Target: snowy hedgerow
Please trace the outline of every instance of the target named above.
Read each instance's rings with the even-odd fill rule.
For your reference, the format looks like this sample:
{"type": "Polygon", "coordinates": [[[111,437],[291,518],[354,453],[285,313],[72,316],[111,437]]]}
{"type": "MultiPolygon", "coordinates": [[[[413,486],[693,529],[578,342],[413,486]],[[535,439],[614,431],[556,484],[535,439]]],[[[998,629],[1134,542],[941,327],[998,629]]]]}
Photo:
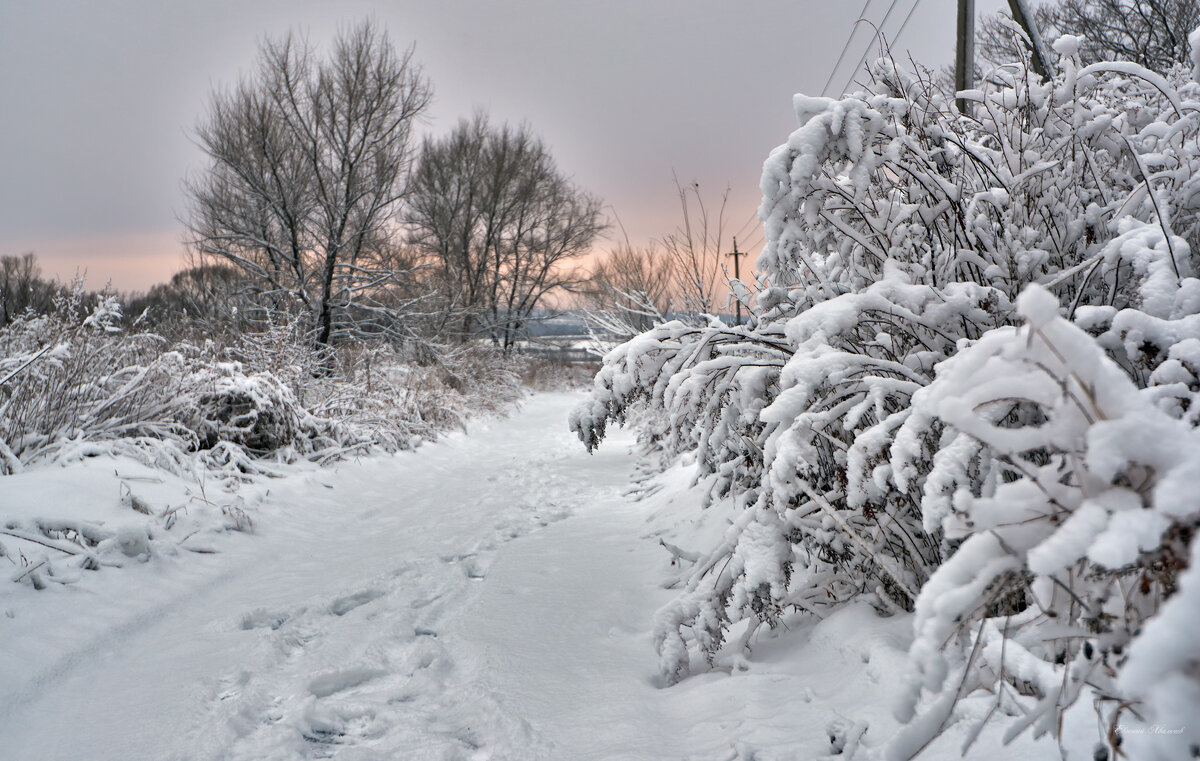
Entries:
{"type": "MultiPolygon", "coordinates": [[[[980,685],[994,692],[997,707],[1024,718],[1008,727],[1009,737],[1031,725],[1037,734],[1057,734],[1063,711],[1089,686],[1111,702],[1103,716],[1112,726],[1140,715],[1151,725],[1166,719],[1142,709],[1122,718],[1120,671],[1140,650],[1129,647],[1165,599],[1176,592],[1200,514],[1194,491],[1200,477],[1200,431],[1156,407],[1154,395],[1140,390],[1086,333],[1059,316],[1057,299],[1032,285],[1017,302],[1026,326],[996,329],[940,366],[937,379],[914,395],[908,427],[923,427],[936,418],[945,426],[939,453],[925,482],[925,527],[961,544],[923,587],[917,600],[911,653],[916,675],[897,714],[910,722],[920,694],[931,693],[922,721],[912,723],[893,746],[893,758],[909,758],[945,725],[957,700],[980,685]]],[[[1141,680],[1139,696],[1158,712],[1171,701],[1157,699],[1155,684],[1141,680]]],[[[896,447],[893,460],[908,456],[896,447]]],[[[1194,673],[1190,689],[1200,689],[1194,673]]]]}
{"type": "Polygon", "coordinates": [[[503,409],[520,395],[517,373],[491,352],[448,351],[433,368],[418,368],[410,357],[380,347],[351,346],[335,354],[314,355],[290,324],[243,337],[238,345],[226,349],[211,342],[170,344],[157,334],[119,330],[120,308],[114,299],[100,297],[94,308],[85,308],[83,290],[79,284],[48,315],[24,314],[0,331],[0,474],[18,472],[32,462],[72,460],[114,450],[175,473],[189,471],[198,452],[209,466],[234,475],[272,471],[262,458],[328,460],[375,446],[394,452],[460,424],[471,413],[503,409]]]}
{"type": "MultiPolygon", "coordinates": [[[[762,288],[748,326],[665,324],[633,338],[607,355],[590,400],[572,415],[571,426],[590,449],[640,405],[666,415],[676,451],[695,450],[709,496],[741,511],[717,546],[699,554],[680,597],[661,611],[656,629],[663,671],[671,680],[685,675],[699,657],[715,660],[735,624],[744,648],[756,628],[793,611],[815,612],[865,594],[881,609],[916,612],[915,684],[900,715],[926,717],[897,740],[895,755],[914,752],[945,726],[959,697],[981,687],[1001,696],[1002,712],[1026,711],[1011,730],[1055,731],[1054,718],[1087,686],[1105,681],[1118,696],[1138,626],[1155,622],[1160,603],[1177,592],[1195,521],[1172,490],[1194,470],[1200,379],[1200,282],[1194,279],[1200,242],[1200,89],[1180,71],[1170,79],[1127,62],[1081,66],[1064,43],[1056,76],[1046,83],[1015,65],[988,72],[967,116],[930,80],[883,59],[872,67],[874,90],[838,100],[796,96],[799,127],[764,163],[761,214],[768,242],[758,262],[762,288]],[[1136,424],[1158,431],[1158,450],[1137,451],[1136,424]]],[[[1145,679],[1126,699],[1164,706],[1145,679]]],[[[1114,703],[1106,717],[1113,723],[1131,703],[1114,703]]]]}
{"type": "Polygon", "coordinates": [[[0,332],[0,458],[4,472],[15,472],[33,461],[67,461],[98,454],[106,445],[173,472],[187,471],[187,455],[198,450],[210,450],[220,444],[255,450],[259,455],[292,445],[301,437],[299,411],[286,388],[268,374],[247,377],[236,365],[217,363],[210,349],[181,344],[168,351],[165,340],[154,334],[121,332],[117,325],[121,313],[115,300],[102,298],[92,310],[82,309],[82,289],[77,286],[49,315],[24,315],[0,332]]]}
{"type": "Polygon", "coordinates": [[[51,504],[49,517],[32,518],[23,505],[0,524],[0,558],[15,565],[10,580],[41,590],[77,582],[85,572],[187,550],[209,553],[206,534],[254,527],[241,488],[256,476],[282,474],[278,464],[307,460],[322,464],[369,450],[398,451],[461,424],[467,415],[506,408],[521,394],[514,366],[495,351],[469,349],[445,352],[432,366],[419,366],[412,357],[385,345],[357,344],[314,356],[292,324],[284,323],[261,334],[243,335],[235,346],[223,347],[210,340],[171,343],[157,334],[119,330],[120,314],[116,300],[100,297],[90,309],[79,286],[62,296],[48,315],[24,314],[0,330],[0,493],[32,493],[4,480],[38,484],[45,479],[21,471],[51,465],[75,464],[66,479],[91,478],[84,486],[72,482],[66,493],[80,496],[83,504],[51,504]],[[121,465],[118,470],[84,462],[96,456],[121,465]],[[149,487],[160,499],[144,498],[141,482],[169,486],[149,487]],[[110,491],[119,485],[122,491],[118,508],[110,491]],[[218,488],[205,491],[212,480],[236,494],[218,488]]]}

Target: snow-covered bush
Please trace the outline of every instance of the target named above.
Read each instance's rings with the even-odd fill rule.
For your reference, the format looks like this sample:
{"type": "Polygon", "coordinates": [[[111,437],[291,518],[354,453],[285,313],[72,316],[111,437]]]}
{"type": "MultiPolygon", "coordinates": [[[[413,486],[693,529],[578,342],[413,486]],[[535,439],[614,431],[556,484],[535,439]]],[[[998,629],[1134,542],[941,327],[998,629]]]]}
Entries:
{"type": "Polygon", "coordinates": [[[455,346],[418,344],[397,349],[390,346],[360,344],[342,348],[335,356],[337,370],[332,376],[310,379],[310,389],[305,392],[314,414],[341,421],[347,426],[383,439],[405,442],[419,438],[433,440],[444,431],[462,428],[472,416],[503,414],[521,398],[520,363],[485,344],[455,346]]]}
{"type": "MultiPolygon", "coordinates": [[[[1023,718],[1008,728],[1009,737],[1031,725],[1037,734],[1057,734],[1064,710],[1089,686],[1110,703],[1101,713],[1110,738],[1115,738],[1118,719],[1161,725],[1177,708],[1156,694],[1157,684],[1141,679],[1134,694],[1126,693],[1120,674],[1127,662],[1137,663],[1130,645],[1178,587],[1200,514],[1193,490],[1200,477],[1200,430],[1160,409],[1153,392],[1141,391],[1085,332],[1058,316],[1057,299],[1033,285],[1017,301],[1026,326],[995,329],[939,367],[938,378],[913,396],[912,413],[896,440],[939,419],[944,431],[933,469],[925,476],[924,528],[960,545],[923,587],[917,600],[912,655],[916,675],[897,714],[910,722],[922,692],[933,694],[919,723],[914,721],[893,747],[894,758],[909,758],[945,725],[957,700],[980,686],[993,693],[997,708],[1023,718]],[[1124,718],[1120,714],[1136,700],[1147,701],[1155,715],[1138,708],[1124,718]]],[[[907,452],[894,446],[893,470],[908,473],[907,452]]],[[[1182,725],[1181,739],[1200,740],[1200,732],[1182,725]]],[[[1169,644],[1172,635],[1187,641],[1185,630],[1159,636],[1169,644]]]]}
{"type": "Polygon", "coordinates": [[[187,471],[188,453],[234,447],[240,463],[290,447],[306,453],[314,448],[300,443],[315,439],[331,425],[316,419],[297,404],[289,389],[268,373],[246,374],[239,364],[218,362],[214,348],[179,344],[168,349],[165,340],[153,334],[120,332],[97,319],[98,310],[72,324],[70,310],[60,310],[50,315],[21,318],[0,334],[5,355],[0,364],[8,377],[0,387],[0,444],[5,472],[16,472],[28,463],[44,460],[67,461],[114,449],[174,472],[187,471]]]}
{"type": "MultiPolygon", "coordinates": [[[[1172,468],[1200,455],[1193,433],[1200,387],[1200,291],[1192,277],[1200,249],[1200,89],[1181,72],[1172,81],[1129,63],[1078,65],[1074,38],[1059,40],[1060,72],[1045,83],[1015,65],[990,72],[965,117],[929,79],[882,60],[873,66],[874,89],[841,100],[796,96],[800,126],[764,163],[761,212],[767,247],[759,259],[760,290],[750,324],[651,328],[606,355],[590,401],[574,412],[570,425],[594,449],[611,422],[621,423],[640,405],[666,413],[675,451],[695,450],[710,500],[730,500],[739,511],[719,545],[699,554],[683,593],[663,610],[656,630],[664,674],[677,679],[691,668],[696,655],[714,660],[735,626],[743,647],[760,625],[775,626],[790,611],[818,613],[865,593],[881,611],[916,610],[918,668],[943,717],[913,725],[937,734],[956,700],[977,687],[1040,699],[1025,721],[1046,729],[1086,681],[1107,668],[1119,695],[1123,646],[1175,590],[1190,547],[1194,519],[1153,491],[1183,475],[1133,450],[1135,438],[1088,462],[1099,416],[1077,409],[1121,398],[1111,413],[1151,408],[1178,452],[1172,468]],[[1074,521],[1052,512],[1044,523],[1072,525],[1074,542],[1029,566],[1021,553],[1038,546],[1036,526],[1022,523],[1036,498],[1084,506],[1098,483],[1115,491],[1112,503],[1101,502],[1074,521]],[[1021,321],[1016,297],[1055,335],[958,386],[941,377],[1009,343],[1021,321]],[[1103,531],[1099,509],[1133,542],[1120,556],[1087,559],[1079,530],[1103,531]],[[1014,521],[1013,531],[1033,542],[1021,549],[991,530],[1014,521]],[[988,393],[983,411],[955,406],[955,396],[988,393]],[[1059,358],[1048,345],[1069,340],[1080,369],[1059,358]],[[970,415],[984,415],[987,436],[958,428],[970,415]],[[1080,399],[1049,396],[1077,375],[1080,399]],[[1035,621],[1039,610],[1055,620],[1058,630],[1035,621]],[[1123,619],[1109,622],[1118,596],[1123,619]],[[952,666],[968,679],[947,679],[952,666]]],[[[903,717],[911,718],[920,686],[911,695],[903,717]]],[[[924,741],[898,740],[897,754],[924,741]]]]}
{"type": "Polygon", "coordinates": [[[210,370],[201,371],[190,379],[195,385],[194,404],[189,406],[193,415],[188,427],[195,432],[200,449],[210,449],[222,442],[233,444],[259,454],[266,454],[292,444],[302,433],[307,413],[300,407],[290,389],[274,376],[264,372],[247,375],[235,363],[220,363],[210,370]]]}
{"type": "Polygon", "coordinates": [[[221,347],[210,341],[171,344],[156,334],[119,330],[120,314],[116,299],[100,299],[92,310],[85,309],[82,288],[78,287],[47,315],[25,314],[0,331],[0,473],[11,473],[34,461],[75,459],[115,449],[174,472],[187,471],[191,455],[200,452],[208,466],[234,473],[271,472],[263,457],[284,461],[305,458],[324,461],[378,446],[392,452],[461,425],[470,414],[501,411],[521,395],[515,370],[493,352],[473,349],[446,352],[428,367],[418,366],[411,355],[382,346],[355,345],[314,356],[304,336],[287,323],[260,333],[241,335],[232,347],[221,347]]]}

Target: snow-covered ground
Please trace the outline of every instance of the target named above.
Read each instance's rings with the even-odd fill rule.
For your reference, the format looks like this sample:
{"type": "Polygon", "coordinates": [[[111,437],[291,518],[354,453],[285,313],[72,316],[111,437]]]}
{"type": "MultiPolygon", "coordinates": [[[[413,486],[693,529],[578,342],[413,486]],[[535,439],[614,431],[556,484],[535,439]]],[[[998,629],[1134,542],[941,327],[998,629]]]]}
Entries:
{"type": "MultiPolygon", "coordinates": [[[[911,623],[906,618],[878,619],[868,607],[850,607],[822,622],[760,636],[750,660],[736,659],[668,688],[660,681],[652,636],[654,611],[669,599],[670,555],[657,543],[660,535],[686,542],[696,510],[683,466],[667,473],[659,494],[638,503],[623,496],[634,464],[630,436],[616,431],[596,455],[587,455],[564,424],[578,394],[537,394],[508,420],[474,424],[471,431],[410,453],[365,459],[248,486],[243,497],[254,531],[212,532],[190,552],[166,550],[195,543],[150,541],[156,549],[67,584],[7,584],[0,592],[0,758],[29,760],[234,759],[812,759],[828,755],[846,740],[881,741],[896,726],[889,713],[890,684],[901,671],[911,623]]],[[[90,498],[120,506],[114,467],[155,499],[167,499],[170,485],[129,478],[131,465],[97,458],[83,465],[27,473],[0,483],[0,514],[54,517],[59,506],[77,519],[90,498]]],[[[1057,758],[1053,745],[1016,744],[1003,750],[985,737],[978,758],[1057,758]]],[[[950,732],[930,757],[957,758],[960,739],[950,732]]]]}

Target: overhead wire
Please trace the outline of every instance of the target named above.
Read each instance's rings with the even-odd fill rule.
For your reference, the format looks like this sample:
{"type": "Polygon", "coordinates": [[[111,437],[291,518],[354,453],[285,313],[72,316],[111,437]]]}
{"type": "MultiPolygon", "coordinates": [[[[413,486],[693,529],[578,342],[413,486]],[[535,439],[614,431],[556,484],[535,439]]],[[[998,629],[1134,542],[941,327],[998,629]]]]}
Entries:
{"type": "Polygon", "coordinates": [[[734,233],[732,237],[735,238],[742,235],[753,223],[757,221],[757,210],[756,212],[751,213],[746,220],[738,230],[738,231],[734,233]]]}
{"type": "Polygon", "coordinates": [[[895,35],[894,40],[898,41],[921,2],[921,0],[916,0],[895,35]]]}
{"type": "Polygon", "coordinates": [[[828,88],[841,65],[856,33],[860,22],[865,20],[865,13],[873,0],[865,0],[857,19],[853,25],[851,31],[844,44],[835,63],[830,72],[822,88],[821,93],[822,97],[826,95],[828,88]]]}
{"type": "MultiPolygon", "coordinates": [[[[865,22],[874,26],[865,16],[873,0],[865,0],[856,20],[821,90],[822,97],[826,95],[830,84],[841,66],[857,32],[859,24],[865,22]]],[[[855,75],[866,59],[872,47],[881,36],[884,28],[897,6],[898,0],[891,0],[882,20],[867,45],[851,72],[849,78],[837,96],[843,94],[852,83],[855,75]]],[[[921,0],[914,1],[895,34],[895,39],[899,38],[906,29],[920,4],[921,0]]],[[[754,236],[751,244],[742,246],[749,251],[763,242],[762,230],[758,230],[754,236]]],[[[741,236],[752,222],[756,220],[756,215],[752,215],[739,229],[734,237],[741,236]]]]}
{"type": "MultiPolygon", "coordinates": [[[[845,58],[860,23],[872,23],[864,17],[873,0],[866,0],[860,11],[859,16],[845,42],[823,86],[821,94],[826,95],[829,86],[845,58]]],[[[883,33],[883,29],[897,6],[898,0],[892,0],[883,18],[860,58],[851,72],[850,78],[846,82],[838,96],[844,93],[853,81],[855,74],[865,61],[872,47],[883,33]]],[[[909,24],[922,0],[915,0],[895,33],[894,39],[899,39],[909,24]]],[[[748,252],[765,242],[761,228],[753,234],[750,245],[743,244],[743,248],[748,252]]],[[[752,222],[757,219],[754,214],[738,231],[734,237],[741,236],[752,222]]]]}
{"type": "Polygon", "coordinates": [[[875,29],[875,34],[872,36],[862,54],[855,65],[851,70],[850,75],[846,82],[838,93],[839,98],[848,89],[860,67],[863,65],[876,41],[880,38],[882,31],[896,7],[898,0],[892,0],[881,22],[877,26],[872,24],[875,29]]]}
{"type": "Polygon", "coordinates": [[[746,253],[752,253],[757,248],[765,243],[765,238],[761,233],[757,233],[748,245],[744,243],[742,247],[746,253]]]}
{"type": "MultiPolygon", "coordinates": [[[[863,65],[877,39],[882,36],[884,28],[896,5],[898,0],[893,0],[880,24],[876,29],[876,33],[851,72],[850,76],[841,90],[840,95],[848,90],[854,79],[855,75],[863,65]]],[[[893,39],[898,39],[908,24],[922,0],[915,0],[901,24],[893,39]]]]}

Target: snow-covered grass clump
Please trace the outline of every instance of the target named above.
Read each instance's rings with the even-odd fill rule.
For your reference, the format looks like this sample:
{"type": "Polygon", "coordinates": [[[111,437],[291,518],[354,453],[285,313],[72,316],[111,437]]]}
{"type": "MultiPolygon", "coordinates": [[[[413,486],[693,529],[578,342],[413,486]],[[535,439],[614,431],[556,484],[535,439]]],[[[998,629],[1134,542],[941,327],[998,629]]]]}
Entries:
{"type": "MultiPolygon", "coordinates": [[[[86,574],[189,553],[210,554],[218,551],[223,534],[254,530],[252,514],[263,489],[255,488],[237,493],[223,487],[228,484],[200,469],[190,474],[173,474],[123,455],[102,454],[55,468],[31,468],[22,473],[5,476],[0,494],[0,565],[7,565],[6,578],[37,590],[55,589],[79,582],[86,574]]],[[[9,593],[2,596],[11,603],[9,593]]]]}
{"type": "Polygon", "coordinates": [[[866,600],[882,613],[914,613],[911,677],[896,711],[906,725],[887,751],[891,758],[910,758],[956,719],[971,715],[975,733],[989,721],[1005,721],[1008,734],[1060,735],[1064,713],[1085,691],[1098,712],[1102,747],[1180,758],[1200,744],[1200,727],[1167,723],[1200,710],[1196,653],[1183,622],[1195,572],[1189,560],[1200,512],[1187,486],[1197,478],[1200,375],[1200,205],[1200,88],[1185,71],[1168,78],[1127,63],[1079,66],[1069,45],[1061,45],[1058,73],[1047,83],[1016,65],[992,70],[965,117],[935,83],[883,59],[872,67],[874,90],[838,100],[796,96],[800,127],[764,163],[762,217],[767,232],[756,305],[748,326],[664,324],[632,339],[607,355],[590,400],[572,416],[572,425],[589,448],[599,444],[607,426],[646,406],[668,417],[667,447],[695,453],[710,502],[733,511],[723,535],[696,554],[679,596],[661,611],[657,637],[664,675],[675,681],[722,651],[735,627],[740,645],[798,612],[822,615],[852,600],[866,600]],[[955,712],[982,694],[990,707],[955,712]]]}

